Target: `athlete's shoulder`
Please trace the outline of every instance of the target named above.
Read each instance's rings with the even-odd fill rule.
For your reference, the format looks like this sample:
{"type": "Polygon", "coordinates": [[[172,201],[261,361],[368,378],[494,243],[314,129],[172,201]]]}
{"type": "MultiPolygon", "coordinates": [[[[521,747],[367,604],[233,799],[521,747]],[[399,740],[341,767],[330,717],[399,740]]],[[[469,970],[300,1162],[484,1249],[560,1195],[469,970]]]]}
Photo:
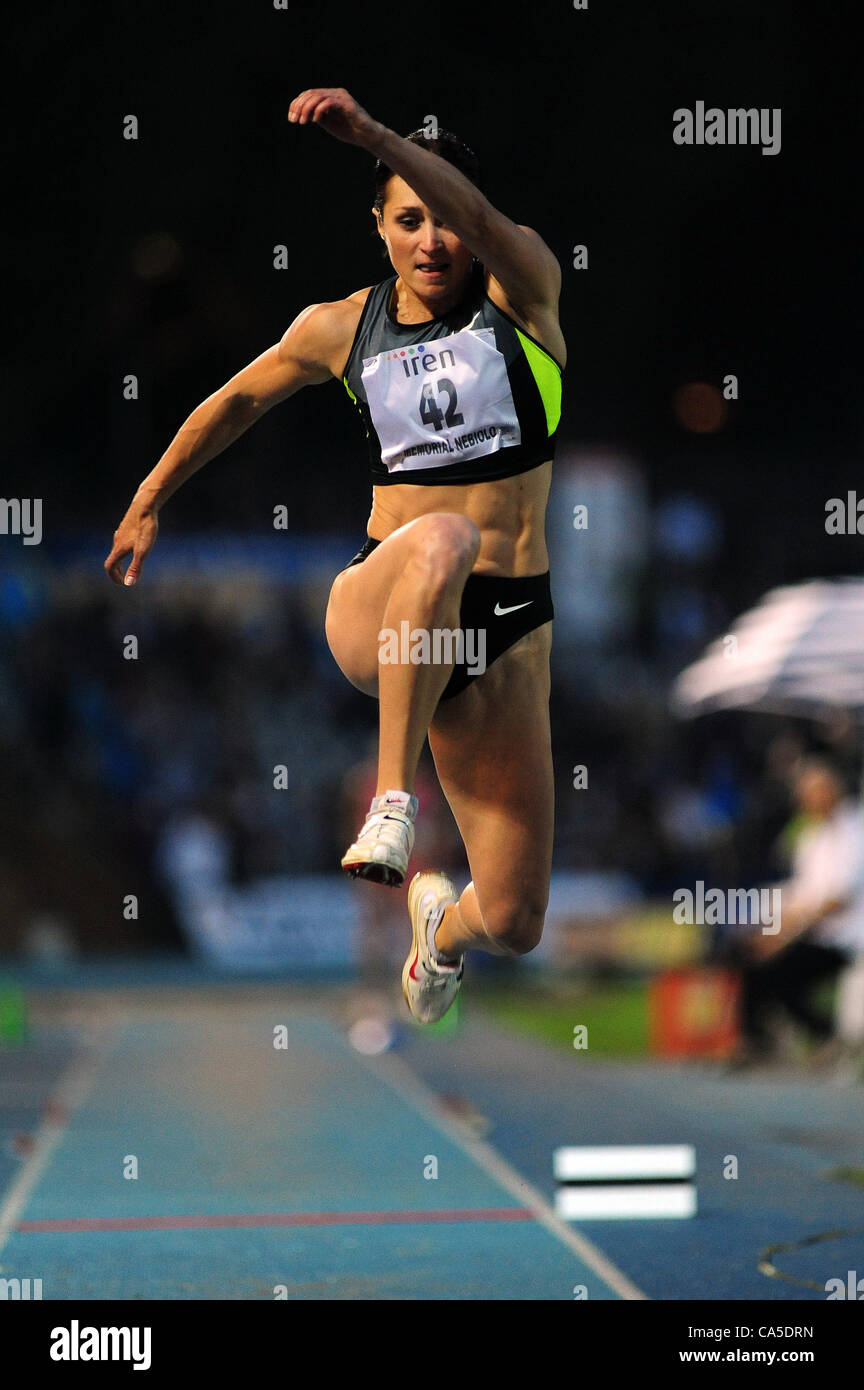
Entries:
{"type": "Polygon", "coordinates": [[[543,253],[548,260],[550,264],[555,266],[560,274],[560,264],[554,253],[540,234],[536,230],[529,226],[524,224],[517,224],[520,230],[537,250],[543,253]]]}
{"type": "Polygon", "coordinates": [[[541,272],[541,278],[545,285],[547,296],[550,302],[556,302],[560,294],[562,282],[562,272],[560,263],[554,253],[539,233],[528,225],[516,224],[520,232],[524,234],[525,240],[541,272]]]}
{"type": "Polygon", "coordinates": [[[297,316],[283,336],[279,346],[280,359],[298,361],[311,368],[325,368],[338,379],[351,346],[368,295],[374,287],[370,286],[337,300],[309,305],[297,316]]]}
{"type": "Polygon", "coordinates": [[[369,286],[365,288],[357,291],[347,297],[339,303],[357,305],[362,309],[366,302],[370,293],[377,286],[369,286]]]}
{"type": "Polygon", "coordinates": [[[533,228],[517,224],[529,240],[533,250],[543,263],[547,294],[543,300],[529,304],[519,304],[489,270],[485,268],[485,291],[490,301],[525,329],[551,354],[563,369],[566,362],[567,350],[560,324],[558,306],[562,284],[562,274],[559,261],[540,235],[533,228]]]}

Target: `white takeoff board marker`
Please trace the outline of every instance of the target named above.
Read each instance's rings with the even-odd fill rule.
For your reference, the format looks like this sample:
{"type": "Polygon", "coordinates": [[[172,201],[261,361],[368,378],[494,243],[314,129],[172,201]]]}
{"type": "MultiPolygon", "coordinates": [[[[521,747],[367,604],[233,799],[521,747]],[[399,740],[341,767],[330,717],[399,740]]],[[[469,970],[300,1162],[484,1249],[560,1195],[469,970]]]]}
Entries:
{"type": "Polygon", "coordinates": [[[683,1218],[695,1216],[697,1208],[695,1181],[696,1155],[692,1144],[624,1146],[562,1147],[553,1152],[553,1169],[558,1185],[555,1204],[556,1214],[564,1220],[683,1218]]]}

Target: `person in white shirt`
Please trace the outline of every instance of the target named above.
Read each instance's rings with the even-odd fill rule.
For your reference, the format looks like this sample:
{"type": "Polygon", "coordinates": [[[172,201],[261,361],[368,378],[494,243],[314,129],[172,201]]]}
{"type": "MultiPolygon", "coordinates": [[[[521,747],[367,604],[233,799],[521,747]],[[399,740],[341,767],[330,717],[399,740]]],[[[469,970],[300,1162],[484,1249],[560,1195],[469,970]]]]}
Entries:
{"type": "Polygon", "coordinates": [[[833,979],[856,959],[864,959],[864,817],[859,803],[849,797],[840,774],[825,759],[812,757],[803,762],[795,779],[795,801],[808,820],[795,845],[791,879],[780,885],[781,931],[775,935],[754,933],[750,960],[742,974],[741,1018],[744,1046],[749,1055],[769,1054],[773,1049],[770,1021],[779,1006],[817,1042],[825,1042],[834,1035],[834,1014],[814,1002],[816,987],[833,979]]]}

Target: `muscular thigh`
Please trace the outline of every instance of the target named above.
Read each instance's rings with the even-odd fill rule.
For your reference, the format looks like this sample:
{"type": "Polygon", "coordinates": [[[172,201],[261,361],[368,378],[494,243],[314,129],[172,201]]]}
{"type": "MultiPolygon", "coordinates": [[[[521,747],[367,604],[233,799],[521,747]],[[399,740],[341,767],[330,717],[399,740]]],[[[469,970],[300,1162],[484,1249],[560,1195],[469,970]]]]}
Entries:
{"type": "Polygon", "coordinates": [[[549,721],[549,655],[552,623],[548,623],[525,637],[490,666],[487,672],[453,700],[441,702],[430,729],[429,739],[439,778],[465,844],[472,876],[481,907],[517,897],[535,899],[545,908],[551,864],[554,817],[554,790],[549,721]]]}
{"type": "Polygon", "coordinates": [[[404,570],[412,549],[411,529],[416,523],[410,522],[393,532],[363,562],[343,570],[336,576],[331,589],[325,621],[327,639],[335,660],[350,682],[369,695],[378,696],[378,635],[382,627],[385,609],[394,585],[404,570]]]}

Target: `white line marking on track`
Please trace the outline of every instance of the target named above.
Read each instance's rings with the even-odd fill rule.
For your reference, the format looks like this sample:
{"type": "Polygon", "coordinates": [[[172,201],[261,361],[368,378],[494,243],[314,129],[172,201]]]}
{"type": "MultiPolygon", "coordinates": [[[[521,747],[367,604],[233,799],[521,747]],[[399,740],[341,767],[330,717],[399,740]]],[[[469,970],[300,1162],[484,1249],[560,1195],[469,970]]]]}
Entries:
{"type": "Polygon", "coordinates": [[[482,1168],[523,1205],[533,1211],[538,1222],[575,1254],[624,1301],[648,1301],[648,1296],[634,1284],[590,1241],[559,1218],[544,1196],[487,1143],[479,1138],[457,1120],[442,1114],[434,1093],[401,1058],[390,1054],[373,1058],[363,1056],[362,1061],[381,1079],[439,1129],[445,1133],[482,1168]]]}
{"type": "Polygon", "coordinates": [[[45,1106],[46,1113],[36,1133],[33,1149],[10,1186],[0,1206],[0,1254],[12,1233],[30,1196],[69,1126],[73,1114],[83,1103],[91,1089],[101,1065],[119,1033],[118,1027],[98,1023],[92,1027],[92,1042],[87,1051],[70,1064],[45,1106]]]}

